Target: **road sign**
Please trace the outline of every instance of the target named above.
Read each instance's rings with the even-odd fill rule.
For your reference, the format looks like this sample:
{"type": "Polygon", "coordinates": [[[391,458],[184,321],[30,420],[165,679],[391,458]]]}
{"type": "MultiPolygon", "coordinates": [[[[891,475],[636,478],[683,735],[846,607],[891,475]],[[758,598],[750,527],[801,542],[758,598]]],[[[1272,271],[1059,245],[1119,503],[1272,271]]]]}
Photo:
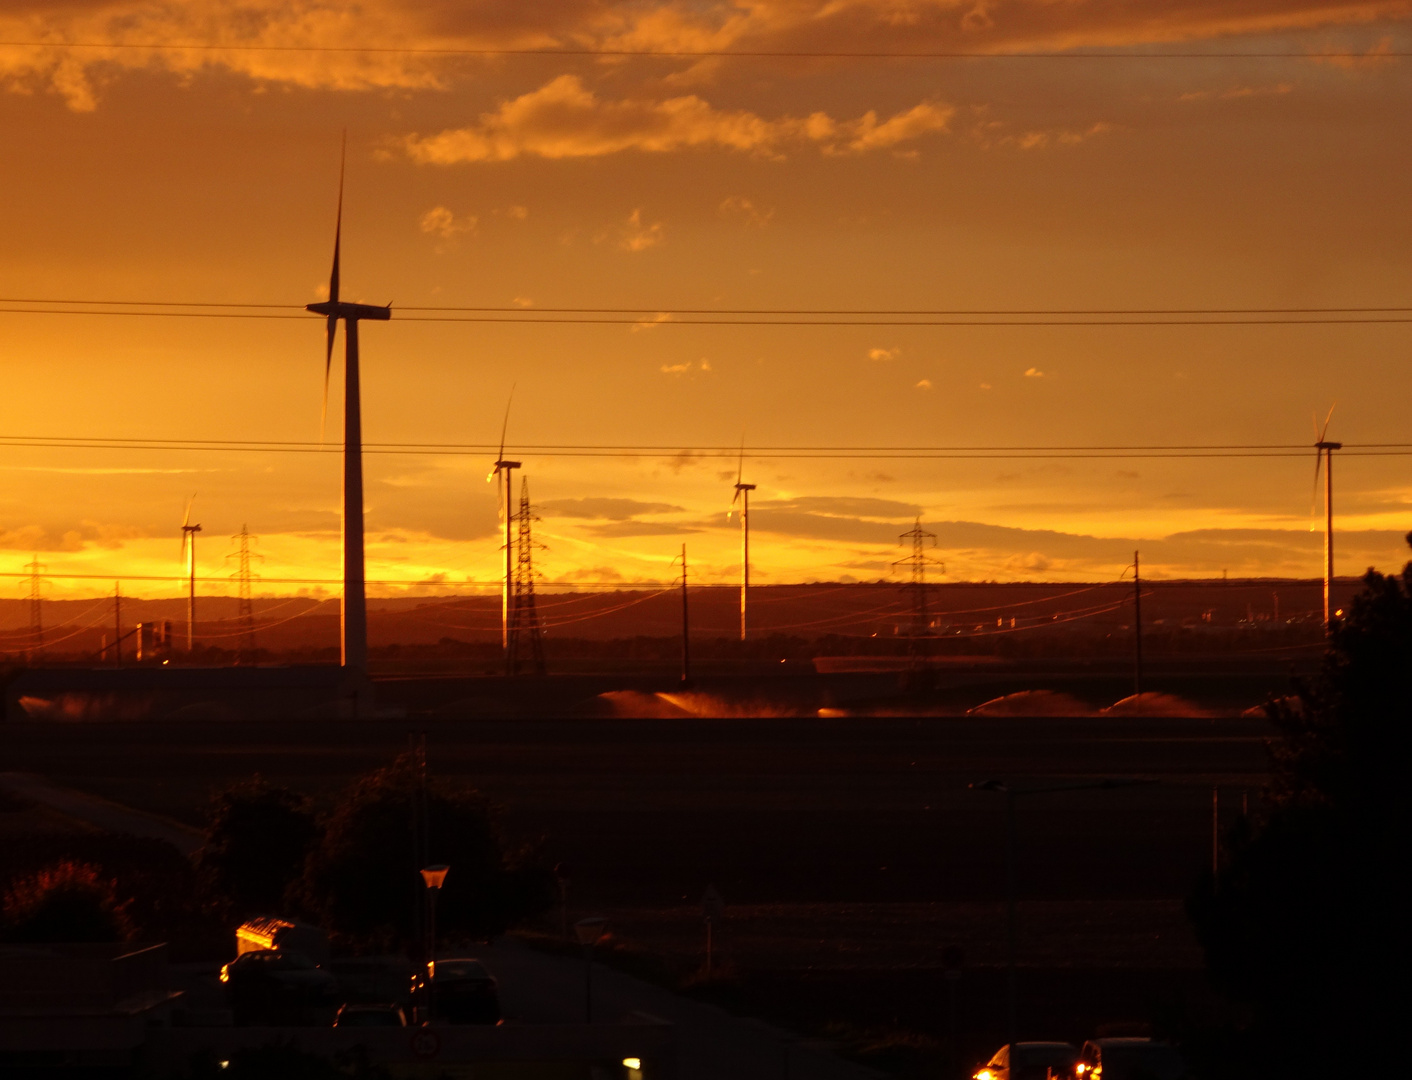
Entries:
{"type": "Polygon", "coordinates": [[[410,1040],[410,1048],[414,1056],[419,1059],[431,1059],[438,1056],[441,1046],[441,1040],[435,1032],[427,1028],[420,1028],[415,1030],[410,1040]]]}
{"type": "Polygon", "coordinates": [[[718,890],[712,885],[707,888],[702,900],[703,917],[709,922],[721,921],[724,914],[724,900],[718,890]]]}

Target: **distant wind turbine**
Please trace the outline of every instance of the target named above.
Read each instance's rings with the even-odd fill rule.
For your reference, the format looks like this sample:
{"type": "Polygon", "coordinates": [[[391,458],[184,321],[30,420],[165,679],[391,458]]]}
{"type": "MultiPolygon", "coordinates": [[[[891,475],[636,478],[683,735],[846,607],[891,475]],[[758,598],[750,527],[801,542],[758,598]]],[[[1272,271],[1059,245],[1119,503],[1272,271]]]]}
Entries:
{"type": "Polygon", "coordinates": [[[740,518],[742,534],[742,571],[740,605],[740,641],[746,640],[747,632],[747,615],[750,569],[749,552],[749,493],[756,489],[756,484],[743,483],[743,456],[744,442],[742,438],[737,480],[734,486],[733,507],[737,501],[741,502],[740,518]]]}
{"type": "Polygon", "coordinates": [[[1342,449],[1342,443],[1329,441],[1325,438],[1334,409],[1332,405],[1321,429],[1318,423],[1316,413],[1314,417],[1316,460],[1316,468],[1314,476],[1314,498],[1317,499],[1321,465],[1324,467],[1325,493],[1325,557],[1323,595],[1323,614],[1326,631],[1331,630],[1333,625],[1332,590],[1334,570],[1333,500],[1332,469],[1333,451],[1342,449]]]}
{"type": "Polygon", "coordinates": [[[192,652],[194,645],[194,631],[196,608],[195,575],[196,562],[195,551],[195,534],[203,530],[201,524],[190,524],[190,513],[195,497],[194,493],[188,501],[184,515],[182,526],[181,559],[188,565],[189,581],[187,643],[187,652],[192,652]]]}
{"type": "Polygon", "coordinates": [[[338,321],[345,324],[345,386],[343,508],[343,589],[341,615],[341,660],[354,717],[368,713],[366,592],[365,579],[360,379],[359,372],[358,323],[362,320],[388,320],[392,316],[390,306],[377,306],[341,301],[340,291],[341,216],[346,158],[346,132],[341,163],[334,250],[327,302],[306,305],[306,310],[326,317],[327,323],[324,411],[326,416],[331,361],[338,321]]]}
{"type": "Polygon", "coordinates": [[[513,470],[521,467],[521,462],[505,460],[504,449],[511,406],[513,401],[514,385],[512,384],[503,422],[499,453],[491,471],[487,476],[487,483],[503,474],[503,483],[498,489],[500,518],[504,528],[504,577],[502,589],[502,651],[508,663],[510,641],[509,634],[513,580],[513,549],[511,532],[513,517],[511,510],[512,502],[512,480],[513,470]]]}

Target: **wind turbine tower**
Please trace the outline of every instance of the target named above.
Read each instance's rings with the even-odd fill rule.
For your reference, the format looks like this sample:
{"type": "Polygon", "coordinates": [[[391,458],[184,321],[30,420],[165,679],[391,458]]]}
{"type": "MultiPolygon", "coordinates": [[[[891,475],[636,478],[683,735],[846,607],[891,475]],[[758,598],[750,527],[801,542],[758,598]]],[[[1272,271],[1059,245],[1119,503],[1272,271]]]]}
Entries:
{"type": "Polygon", "coordinates": [[[340,300],[340,257],[344,167],[341,163],[334,252],[327,302],[306,305],[306,310],[325,317],[327,322],[324,402],[326,414],[329,379],[333,348],[339,320],[345,325],[345,373],[342,548],[343,560],[343,590],[341,612],[341,660],[354,718],[368,712],[366,591],[365,574],[361,418],[358,330],[360,320],[387,321],[391,316],[391,306],[376,306],[340,300]]]}
{"type": "Polygon", "coordinates": [[[1342,449],[1342,442],[1327,441],[1326,437],[1333,410],[1332,407],[1321,430],[1315,416],[1316,442],[1316,468],[1314,482],[1316,497],[1321,465],[1324,472],[1325,529],[1323,603],[1323,617],[1326,631],[1331,631],[1333,625],[1332,588],[1334,576],[1334,557],[1332,464],[1334,451],[1342,449]]]}
{"type": "Polygon", "coordinates": [[[745,642],[747,634],[747,616],[750,570],[749,545],[749,506],[750,492],[756,489],[756,484],[743,483],[743,442],[738,465],[737,481],[734,486],[733,506],[738,500],[741,504],[740,514],[742,545],[742,572],[740,602],[740,640],[745,642]]]}
{"type": "Polygon", "coordinates": [[[514,389],[512,385],[510,398],[507,402],[499,451],[491,472],[487,477],[488,482],[503,476],[503,481],[498,487],[500,516],[504,529],[504,572],[502,586],[502,653],[508,668],[510,657],[510,633],[511,613],[514,585],[514,551],[512,539],[512,528],[514,516],[511,510],[513,494],[512,489],[513,469],[521,468],[522,462],[505,460],[504,447],[514,389]]]}
{"type": "Polygon", "coordinates": [[[190,510],[195,497],[194,493],[187,505],[181,530],[182,534],[181,557],[187,562],[189,578],[187,643],[187,652],[192,653],[194,646],[194,629],[196,617],[195,554],[195,544],[196,534],[203,530],[201,524],[190,524],[190,510]]]}

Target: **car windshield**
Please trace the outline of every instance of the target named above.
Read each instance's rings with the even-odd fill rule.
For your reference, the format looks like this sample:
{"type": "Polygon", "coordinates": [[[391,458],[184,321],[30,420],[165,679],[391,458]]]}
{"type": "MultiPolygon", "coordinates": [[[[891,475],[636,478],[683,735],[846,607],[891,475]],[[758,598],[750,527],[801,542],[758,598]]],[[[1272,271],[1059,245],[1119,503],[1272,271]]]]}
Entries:
{"type": "Polygon", "coordinates": [[[1179,1053],[1173,1047],[1160,1043],[1123,1046],[1105,1046],[1102,1051],[1103,1080],[1181,1080],[1187,1074],[1179,1053]]]}
{"type": "Polygon", "coordinates": [[[1046,1080],[1047,1076],[1067,1076],[1078,1059],[1078,1052],[1070,1046],[1021,1046],[1015,1048],[1013,1063],[1014,1069],[1012,1080],[1046,1080]]]}
{"type": "Polygon", "coordinates": [[[318,966],[312,960],[300,953],[288,952],[281,952],[270,956],[268,962],[271,967],[280,970],[315,970],[318,966]]]}
{"type": "Polygon", "coordinates": [[[433,974],[435,980],[456,979],[488,979],[489,975],[483,965],[474,960],[437,960],[434,965],[433,974]]]}

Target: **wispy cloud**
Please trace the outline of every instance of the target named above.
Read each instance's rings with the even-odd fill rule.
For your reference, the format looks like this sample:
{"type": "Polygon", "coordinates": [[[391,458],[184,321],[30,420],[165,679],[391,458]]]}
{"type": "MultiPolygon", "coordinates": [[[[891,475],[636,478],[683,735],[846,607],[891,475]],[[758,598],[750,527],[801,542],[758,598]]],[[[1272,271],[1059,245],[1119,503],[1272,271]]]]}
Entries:
{"type": "Polygon", "coordinates": [[[414,161],[430,164],[506,161],[527,155],[552,159],[597,157],[629,151],[662,153],[692,149],[722,149],[777,157],[791,144],[812,144],[835,154],[860,153],[890,147],[947,129],[954,109],[941,103],[925,102],[882,122],[871,110],[855,121],[837,120],[820,111],[805,117],[766,118],[746,110],[720,110],[696,94],[657,100],[646,97],[604,99],[587,87],[578,75],[565,74],[482,115],[475,124],[430,135],[407,135],[402,144],[414,161]]]}

